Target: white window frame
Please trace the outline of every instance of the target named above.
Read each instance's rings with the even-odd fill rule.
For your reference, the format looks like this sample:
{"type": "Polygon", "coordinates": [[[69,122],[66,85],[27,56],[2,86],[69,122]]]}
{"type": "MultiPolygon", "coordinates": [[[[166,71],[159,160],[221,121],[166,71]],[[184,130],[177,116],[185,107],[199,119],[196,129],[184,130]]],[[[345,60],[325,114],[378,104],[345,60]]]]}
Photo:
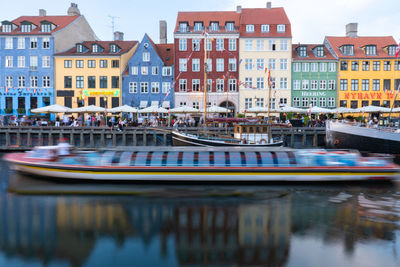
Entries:
{"type": "Polygon", "coordinates": [[[268,33],[270,31],[270,27],[269,24],[262,24],[261,27],[261,32],[264,33],[268,33]]]}
{"type": "Polygon", "coordinates": [[[300,90],[301,85],[301,81],[299,80],[293,80],[293,90],[300,90]]]}
{"type": "Polygon", "coordinates": [[[254,31],[254,24],[247,24],[246,27],[246,32],[248,32],[253,33],[254,31]]]}
{"type": "Polygon", "coordinates": [[[224,92],[224,79],[216,79],[216,92],[224,92]]]}
{"type": "Polygon", "coordinates": [[[148,67],[146,66],[142,66],[141,69],[141,75],[148,75],[148,67]]]}
{"type": "Polygon", "coordinates": [[[42,59],[42,68],[50,68],[51,63],[50,60],[51,60],[50,56],[43,56],[42,59]]]}
{"type": "Polygon", "coordinates": [[[253,40],[250,40],[246,39],[245,42],[245,51],[253,51],[253,40]]]}
{"type": "Polygon", "coordinates": [[[45,49],[50,49],[50,38],[48,37],[42,37],[42,48],[45,49]]]}
{"type": "Polygon", "coordinates": [[[228,39],[228,50],[231,51],[236,51],[237,49],[237,40],[232,38],[228,39]]]}
{"type": "Polygon", "coordinates": [[[5,40],[5,45],[4,49],[13,49],[13,38],[11,37],[6,37],[5,40]]]}
{"type": "Polygon", "coordinates": [[[277,32],[280,33],[281,33],[285,32],[286,29],[285,24],[278,24],[277,27],[277,32]]]}
{"type": "Polygon", "coordinates": [[[288,70],[288,60],[283,58],[281,58],[280,61],[280,70],[288,70]]]}
{"type": "Polygon", "coordinates": [[[17,67],[20,68],[25,68],[25,56],[18,56],[17,59],[17,67]]]}
{"type": "Polygon", "coordinates": [[[319,90],[326,90],[326,80],[320,80],[319,85],[319,90]]]}
{"type": "Polygon", "coordinates": [[[235,79],[230,79],[229,78],[228,83],[229,92],[237,92],[237,80],[235,79]]]}
{"type": "Polygon", "coordinates": [[[171,89],[171,83],[169,82],[162,82],[162,92],[163,94],[167,94],[170,93],[171,89]]]}
{"type": "Polygon", "coordinates": [[[42,79],[42,86],[45,88],[50,88],[51,84],[50,76],[43,76],[42,79]]]}
{"type": "Polygon", "coordinates": [[[224,72],[224,59],[222,58],[217,58],[216,61],[216,72],[224,72]]]}
{"type": "Polygon", "coordinates": [[[180,79],[179,82],[179,92],[187,92],[187,79],[180,79]]]}
{"type": "Polygon", "coordinates": [[[286,77],[281,77],[280,80],[280,89],[288,89],[288,78],[286,77]]]}
{"type": "Polygon", "coordinates": [[[286,39],[281,39],[280,42],[280,51],[288,51],[288,40],[286,39]]]}
{"type": "Polygon", "coordinates": [[[220,38],[218,39],[216,39],[216,51],[223,51],[224,49],[224,39],[220,38]]]}
{"type": "Polygon", "coordinates": [[[256,51],[264,51],[265,45],[264,40],[260,39],[257,39],[256,42],[256,51]]]}
{"type": "Polygon", "coordinates": [[[192,61],[192,72],[200,72],[200,59],[198,58],[193,58],[192,61]]]}
{"type": "Polygon", "coordinates": [[[154,94],[159,94],[160,92],[160,83],[158,82],[151,82],[151,93],[154,94]]]}
{"type": "Polygon", "coordinates": [[[159,74],[159,70],[158,66],[152,66],[152,75],[158,75],[159,74]]]}
{"type": "Polygon", "coordinates": [[[179,71],[182,72],[186,72],[187,70],[187,58],[180,58],[179,61],[179,71]]]}
{"type": "Polygon", "coordinates": [[[192,51],[200,51],[201,45],[201,39],[192,39],[192,51]]]}
{"type": "Polygon", "coordinates": [[[200,79],[192,79],[192,91],[195,92],[200,92],[200,79]],[[195,85],[197,88],[198,89],[195,89],[195,85]]]}
{"type": "Polygon", "coordinates": [[[172,67],[168,66],[164,67],[162,69],[162,76],[171,76],[172,74],[172,67]]]}
{"type": "Polygon", "coordinates": [[[12,68],[13,66],[13,56],[6,56],[5,59],[5,67],[8,68],[12,68]]]}
{"type": "Polygon", "coordinates": [[[187,39],[183,38],[179,39],[179,51],[187,51],[187,39]]]}
{"type": "Polygon", "coordinates": [[[30,76],[30,86],[34,88],[37,88],[38,86],[38,76],[30,76]]]}
{"type": "Polygon", "coordinates": [[[129,82],[129,93],[137,93],[138,91],[138,83],[136,82],[129,82]]]}
{"type": "Polygon", "coordinates": [[[131,74],[134,75],[138,75],[138,66],[132,66],[131,69],[131,74]]]}
{"type": "Polygon", "coordinates": [[[150,62],[150,52],[143,52],[142,55],[142,61],[145,62],[150,62]]]}
{"type": "Polygon", "coordinates": [[[309,90],[309,80],[302,80],[302,90],[309,90]]]}
{"type": "Polygon", "coordinates": [[[141,82],[140,85],[140,92],[141,94],[145,94],[149,93],[149,86],[148,82],[141,82]]]}
{"type": "Polygon", "coordinates": [[[236,72],[237,70],[236,58],[229,58],[228,63],[229,61],[228,66],[228,71],[232,72],[236,72]]]}
{"type": "Polygon", "coordinates": [[[25,49],[25,37],[18,37],[17,45],[17,49],[25,49]]]}

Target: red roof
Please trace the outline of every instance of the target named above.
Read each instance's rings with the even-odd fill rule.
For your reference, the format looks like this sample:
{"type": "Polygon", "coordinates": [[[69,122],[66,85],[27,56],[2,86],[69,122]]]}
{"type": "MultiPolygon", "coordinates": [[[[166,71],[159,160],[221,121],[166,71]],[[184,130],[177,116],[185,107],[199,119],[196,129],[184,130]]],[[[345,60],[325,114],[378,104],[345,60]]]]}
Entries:
{"type": "Polygon", "coordinates": [[[87,48],[87,51],[82,53],[77,52],[77,48],[76,45],[67,51],[56,54],[56,56],[67,56],[65,55],[74,56],[100,56],[98,55],[107,56],[118,56],[127,52],[131,49],[136,45],[138,44],[138,41],[84,41],[83,43],[79,43],[81,44],[87,48]],[[93,45],[96,44],[100,46],[104,49],[102,52],[94,53],[92,51],[92,45],[93,45]],[[119,52],[115,53],[111,52],[110,49],[110,44],[115,44],[121,49],[119,52]]]}
{"type": "Polygon", "coordinates": [[[395,56],[388,56],[387,50],[383,49],[390,45],[396,45],[396,41],[392,36],[372,37],[335,37],[327,36],[326,39],[328,41],[336,55],[340,58],[369,58],[380,57],[384,58],[393,57],[395,56]],[[377,55],[375,56],[366,56],[363,48],[367,45],[376,45],[377,55]],[[340,49],[344,45],[354,45],[354,55],[350,56],[346,55],[343,55],[340,49]]]}
{"type": "Polygon", "coordinates": [[[159,44],[155,45],[157,46],[158,53],[161,58],[166,66],[170,66],[174,65],[174,44],[159,44]]]}
{"type": "Polygon", "coordinates": [[[226,22],[234,22],[236,28],[239,26],[240,18],[240,14],[234,11],[204,11],[200,12],[179,12],[177,17],[176,26],[174,32],[179,32],[179,22],[187,22],[189,25],[189,31],[193,30],[194,22],[203,22],[204,27],[208,27],[210,24],[210,22],[219,22],[220,32],[225,32],[225,27],[226,22]]]}
{"type": "Polygon", "coordinates": [[[17,34],[26,35],[31,35],[29,34],[36,35],[41,34],[46,35],[51,34],[60,30],[66,27],[74,21],[80,17],[81,16],[22,16],[18,18],[12,21],[10,21],[18,26],[18,28],[11,32],[4,33],[0,31],[0,34],[5,35],[19,35],[17,34]],[[49,32],[41,32],[41,22],[43,21],[47,21],[52,23],[57,26],[56,27],[53,31],[49,32]],[[27,21],[32,23],[38,27],[30,32],[21,32],[21,22],[25,22],[23,21],[27,21]]]}
{"type": "Polygon", "coordinates": [[[337,60],[323,44],[297,44],[292,46],[292,56],[293,60],[337,60]],[[296,49],[300,46],[306,46],[307,48],[307,56],[305,57],[299,57],[297,51],[296,53],[296,49]],[[313,51],[314,47],[315,48],[319,46],[322,46],[324,49],[324,57],[317,57],[313,51]]]}

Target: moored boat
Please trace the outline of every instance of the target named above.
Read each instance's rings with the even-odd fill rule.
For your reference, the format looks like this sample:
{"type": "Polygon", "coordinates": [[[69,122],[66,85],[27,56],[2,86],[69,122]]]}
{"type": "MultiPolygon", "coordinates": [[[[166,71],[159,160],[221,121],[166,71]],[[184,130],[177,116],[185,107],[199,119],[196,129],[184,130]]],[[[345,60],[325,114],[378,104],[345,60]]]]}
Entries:
{"type": "Polygon", "coordinates": [[[31,151],[23,153],[12,153],[5,155],[4,159],[12,165],[15,170],[23,173],[40,177],[68,179],[110,181],[124,181],[199,182],[257,182],[280,181],[324,181],[377,180],[389,180],[398,178],[399,166],[394,164],[389,159],[378,157],[363,157],[357,151],[297,150],[278,148],[263,149],[238,147],[216,148],[182,147],[150,147],[136,148],[132,150],[126,149],[111,150],[100,152],[76,153],[66,157],[55,158],[51,148],[45,147],[38,147],[31,151]]]}

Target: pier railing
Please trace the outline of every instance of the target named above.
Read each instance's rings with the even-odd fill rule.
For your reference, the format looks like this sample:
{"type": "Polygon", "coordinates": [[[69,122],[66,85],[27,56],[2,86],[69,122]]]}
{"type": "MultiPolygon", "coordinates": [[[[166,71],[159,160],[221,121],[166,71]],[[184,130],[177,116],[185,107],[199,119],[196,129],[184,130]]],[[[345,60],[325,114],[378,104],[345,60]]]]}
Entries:
{"type": "MultiPolygon", "coordinates": [[[[0,127],[0,151],[24,150],[28,150],[35,146],[48,145],[57,145],[60,138],[66,138],[70,144],[83,149],[95,149],[120,146],[167,146],[172,145],[171,132],[172,128],[157,128],[127,127],[120,131],[104,127],[42,127],[21,126],[15,127],[10,126],[6,127],[0,127]]],[[[278,137],[284,140],[285,146],[302,148],[321,147],[325,145],[325,128],[294,127],[290,128],[276,128],[272,127],[271,132],[273,137],[278,137]]],[[[232,136],[233,128],[208,128],[207,131],[219,135],[232,136]]],[[[183,131],[194,134],[198,133],[203,129],[196,127],[179,128],[183,131]]]]}

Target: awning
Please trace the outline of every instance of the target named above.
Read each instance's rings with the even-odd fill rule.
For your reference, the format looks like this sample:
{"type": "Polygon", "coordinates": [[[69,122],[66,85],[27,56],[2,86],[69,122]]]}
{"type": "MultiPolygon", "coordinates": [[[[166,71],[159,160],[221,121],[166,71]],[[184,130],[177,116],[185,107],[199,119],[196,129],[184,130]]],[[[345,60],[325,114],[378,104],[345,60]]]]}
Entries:
{"type": "Polygon", "coordinates": [[[148,101],[140,101],[140,108],[146,108],[147,107],[148,101]]]}
{"type": "Polygon", "coordinates": [[[170,108],[170,101],[163,101],[162,106],[164,108],[170,108]]]}
{"type": "Polygon", "coordinates": [[[157,106],[158,108],[159,104],[159,101],[151,101],[151,106],[157,106]]]}

